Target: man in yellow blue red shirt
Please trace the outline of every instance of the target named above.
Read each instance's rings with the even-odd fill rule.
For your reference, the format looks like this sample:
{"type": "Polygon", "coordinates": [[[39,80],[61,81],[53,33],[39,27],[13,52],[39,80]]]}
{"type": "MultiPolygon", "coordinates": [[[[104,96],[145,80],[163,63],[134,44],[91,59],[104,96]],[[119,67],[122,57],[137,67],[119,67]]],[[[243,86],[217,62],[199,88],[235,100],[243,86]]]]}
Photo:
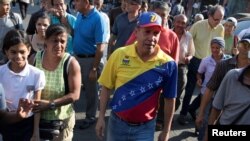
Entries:
{"type": "Polygon", "coordinates": [[[174,60],[169,56],[163,52],[158,44],[160,34],[162,30],[161,21],[161,17],[155,13],[151,12],[145,12],[140,15],[138,24],[135,31],[137,42],[131,45],[119,48],[111,55],[99,79],[99,82],[102,86],[102,90],[100,96],[100,112],[96,127],[97,136],[101,139],[104,137],[105,121],[105,113],[107,104],[112,90],[114,89],[114,95],[110,103],[110,106],[112,110],[109,120],[107,136],[107,141],[125,141],[130,140],[137,141],[141,140],[146,141],[152,141],[154,138],[154,134],[156,121],[155,119],[158,107],[158,102],[161,91],[164,96],[165,102],[165,117],[163,130],[159,136],[159,141],[167,141],[169,137],[170,129],[174,111],[176,93],[177,77],[177,66],[174,60]]]}

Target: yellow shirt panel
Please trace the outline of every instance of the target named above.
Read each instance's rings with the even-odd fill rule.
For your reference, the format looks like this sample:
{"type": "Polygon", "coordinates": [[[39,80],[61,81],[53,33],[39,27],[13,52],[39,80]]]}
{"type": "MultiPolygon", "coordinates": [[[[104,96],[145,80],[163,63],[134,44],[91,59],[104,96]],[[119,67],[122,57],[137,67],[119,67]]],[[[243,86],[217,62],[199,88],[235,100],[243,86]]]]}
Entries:
{"type": "Polygon", "coordinates": [[[102,72],[102,73],[98,81],[100,84],[110,89],[116,89],[129,81],[139,75],[151,69],[168,61],[173,60],[170,56],[166,55],[162,50],[161,51],[158,45],[159,51],[157,55],[157,56],[146,62],[143,62],[138,56],[135,50],[135,45],[137,44],[131,44],[133,45],[126,46],[118,49],[114,52],[113,52],[108,61],[102,72]]]}
{"type": "Polygon", "coordinates": [[[211,55],[210,44],[211,41],[213,37],[224,37],[224,28],[222,24],[220,24],[214,28],[211,28],[208,22],[208,20],[203,20],[196,23],[191,27],[190,32],[192,34],[195,47],[195,57],[199,58],[200,59],[204,58],[210,55],[211,55]]]}

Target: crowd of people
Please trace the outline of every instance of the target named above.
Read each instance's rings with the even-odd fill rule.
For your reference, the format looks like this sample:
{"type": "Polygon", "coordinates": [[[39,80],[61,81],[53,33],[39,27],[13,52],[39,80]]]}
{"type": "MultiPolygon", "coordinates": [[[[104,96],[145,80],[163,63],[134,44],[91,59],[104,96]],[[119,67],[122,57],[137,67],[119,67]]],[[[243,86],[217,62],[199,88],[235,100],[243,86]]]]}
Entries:
{"type": "Polygon", "coordinates": [[[31,15],[27,28],[24,30],[23,21],[27,14],[27,7],[35,1],[25,0],[0,0],[0,130],[3,140],[10,141],[22,140],[27,141],[51,140],[56,141],[71,141],[73,137],[73,131],[75,127],[75,110],[73,104],[83,95],[85,100],[85,118],[79,127],[83,131],[96,123],[95,130],[97,136],[100,140],[115,141],[141,140],[146,141],[153,141],[155,130],[161,131],[158,138],[159,141],[166,141],[170,139],[170,133],[175,111],[180,110],[180,114],[176,120],[182,127],[190,123],[189,114],[193,119],[198,141],[208,141],[207,126],[219,123],[223,125],[236,124],[250,124],[249,99],[247,95],[250,91],[250,30],[244,30],[238,35],[233,34],[238,24],[237,17],[232,17],[232,11],[249,12],[250,2],[240,0],[241,8],[232,8],[233,0],[120,0],[75,0],[71,1],[61,0],[39,0],[40,9],[31,15]],[[107,125],[105,125],[105,115],[107,108],[112,109],[107,125]],[[20,7],[20,14],[11,11],[11,6],[15,6],[16,1],[20,7]],[[191,102],[195,87],[201,90],[199,95],[191,102]]]}

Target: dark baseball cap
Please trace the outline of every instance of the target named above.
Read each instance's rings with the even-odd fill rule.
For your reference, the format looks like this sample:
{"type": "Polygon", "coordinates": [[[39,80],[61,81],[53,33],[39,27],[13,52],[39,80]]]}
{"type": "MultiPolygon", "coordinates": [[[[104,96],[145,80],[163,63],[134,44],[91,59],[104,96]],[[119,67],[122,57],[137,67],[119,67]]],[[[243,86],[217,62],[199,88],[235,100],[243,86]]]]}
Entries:
{"type": "Polygon", "coordinates": [[[243,42],[244,41],[249,43],[250,45],[250,33],[248,33],[244,35],[239,42],[243,42]]]}

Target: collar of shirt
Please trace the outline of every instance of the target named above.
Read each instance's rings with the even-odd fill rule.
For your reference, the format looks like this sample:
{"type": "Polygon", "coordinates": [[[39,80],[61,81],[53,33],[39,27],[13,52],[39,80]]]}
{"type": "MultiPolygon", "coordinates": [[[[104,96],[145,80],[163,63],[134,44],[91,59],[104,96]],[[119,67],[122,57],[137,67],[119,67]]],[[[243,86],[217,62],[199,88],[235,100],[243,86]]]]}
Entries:
{"type": "Polygon", "coordinates": [[[213,30],[215,30],[222,24],[220,23],[216,26],[212,28],[209,23],[207,18],[206,20],[207,28],[213,30]]]}
{"type": "MultiPolygon", "coordinates": [[[[220,61],[223,60],[231,58],[231,56],[226,54],[222,54],[220,61]]],[[[213,56],[211,55],[210,61],[216,62],[213,56]]]]}
{"type": "MultiPolygon", "coordinates": [[[[53,13],[51,16],[51,22],[52,24],[61,23],[61,21],[59,17],[54,15],[53,13]]],[[[68,14],[69,13],[65,12],[65,16],[67,19],[68,21],[68,14]]]]}
{"type": "MultiPolygon", "coordinates": [[[[157,44],[155,48],[158,50],[157,54],[151,59],[147,61],[164,60],[165,60],[166,54],[161,50],[159,45],[157,44]]],[[[128,46],[126,46],[130,48],[129,49],[126,53],[126,55],[131,57],[135,57],[139,58],[139,57],[136,51],[137,41],[135,43],[128,46]]]]}
{"type": "Polygon", "coordinates": [[[82,18],[84,19],[89,17],[95,13],[95,12],[99,12],[98,11],[95,7],[89,11],[87,15],[83,15],[82,13],[82,18]]]}
{"type": "Polygon", "coordinates": [[[26,64],[24,68],[21,72],[17,73],[12,71],[9,67],[10,61],[6,64],[8,66],[6,67],[10,70],[9,71],[12,75],[23,76],[27,76],[28,74],[28,65],[29,65],[27,61],[26,60],[26,64]]]}

